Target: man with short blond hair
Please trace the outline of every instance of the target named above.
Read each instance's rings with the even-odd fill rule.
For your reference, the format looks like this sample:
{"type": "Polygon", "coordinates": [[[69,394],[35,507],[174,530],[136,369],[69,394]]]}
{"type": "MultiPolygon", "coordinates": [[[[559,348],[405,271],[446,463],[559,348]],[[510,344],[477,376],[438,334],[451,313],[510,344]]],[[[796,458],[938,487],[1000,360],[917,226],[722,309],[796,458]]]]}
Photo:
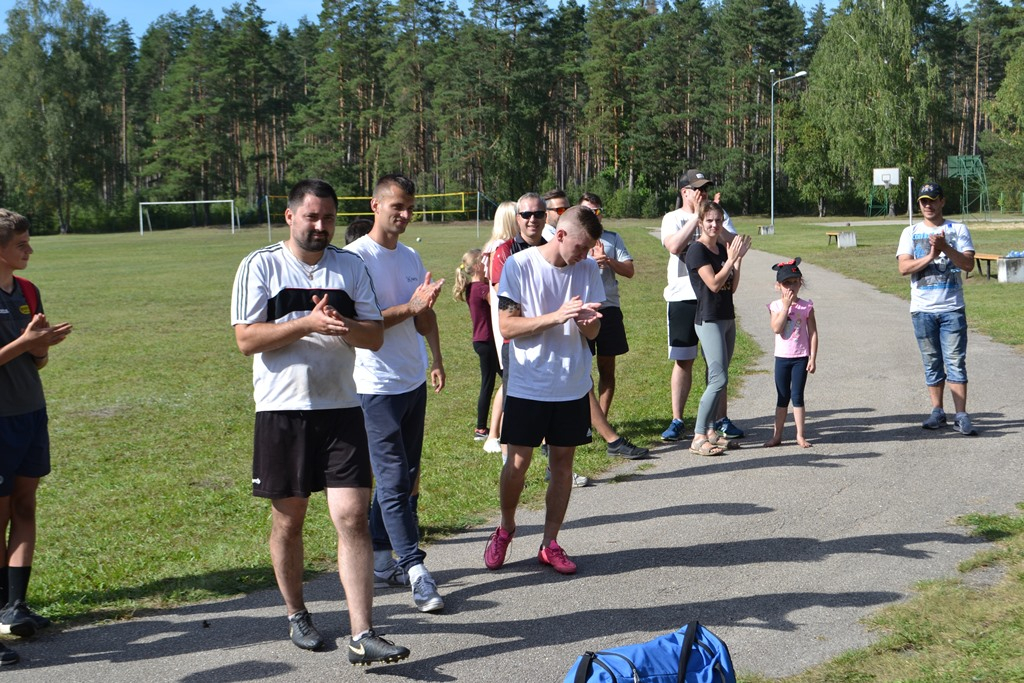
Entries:
{"type": "Polygon", "coordinates": [[[547,512],[537,561],[563,574],[575,573],[576,565],[556,542],[573,487],[572,468],[576,446],[590,442],[591,354],[585,340],[593,339],[600,330],[600,304],[605,295],[596,263],[586,257],[601,233],[601,225],[595,213],[577,206],[564,213],[552,241],[517,254],[505,264],[499,287],[499,323],[502,335],[511,341],[505,411],[501,439],[509,451],[500,478],[501,523],[489,539],[485,552],[485,566],[493,571],[503,565],[516,528],[515,515],[534,449],[546,440],[549,450],[550,477],[546,501],[547,512]]]}

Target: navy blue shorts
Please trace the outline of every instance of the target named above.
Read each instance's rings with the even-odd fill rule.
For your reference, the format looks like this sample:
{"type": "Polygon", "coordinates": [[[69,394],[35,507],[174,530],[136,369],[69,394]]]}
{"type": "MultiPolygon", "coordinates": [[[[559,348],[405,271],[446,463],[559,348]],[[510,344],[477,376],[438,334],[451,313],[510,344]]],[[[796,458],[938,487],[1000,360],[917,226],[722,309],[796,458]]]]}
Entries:
{"type": "Polygon", "coordinates": [[[14,490],[14,477],[40,478],[50,473],[51,469],[48,429],[48,419],[46,408],[22,415],[0,417],[0,497],[10,496],[14,490]]]}

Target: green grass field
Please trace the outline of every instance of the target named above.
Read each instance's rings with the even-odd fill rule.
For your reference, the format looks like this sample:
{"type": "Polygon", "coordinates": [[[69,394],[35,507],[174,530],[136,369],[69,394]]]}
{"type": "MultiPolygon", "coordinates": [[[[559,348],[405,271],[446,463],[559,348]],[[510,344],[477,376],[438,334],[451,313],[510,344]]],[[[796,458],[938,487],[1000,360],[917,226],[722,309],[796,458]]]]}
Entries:
{"type": "MultiPolygon", "coordinates": [[[[48,397],[54,471],[40,487],[39,536],[30,600],[42,613],[63,620],[122,618],[144,609],[232,595],[274,585],[267,549],[268,505],[250,495],[250,471],[252,423],[251,362],[237,351],[229,319],[230,288],[240,258],[268,242],[265,228],[233,234],[226,230],[200,229],[150,233],[33,238],[35,253],[26,275],[41,287],[49,320],[73,322],[76,331],[54,352],[43,374],[48,397]]],[[[428,403],[421,519],[427,540],[491,519],[496,508],[500,457],[485,454],[472,437],[479,373],[466,304],[453,301],[448,284],[437,307],[449,387],[428,403]]],[[[665,251],[651,234],[660,220],[608,221],[621,234],[636,260],[636,277],[620,286],[632,352],[619,360],[619,387],[610,417],[621,433],[643,445],[655,439],[670,418],[664,332],[665,251]]],[[[857,226],[858,249],[826,247],[825,229],[809,219],[778,220],[775,236],[754,237],[754,247],[830,268],[907,299],[909,283],[896,272],[895,251],[901,225],[857,226]]],[[[999,341],[1024,349],[1024,287],[971,276],[966,289],[970,324],[999,341]]],[[[464,251],[483,243],[490,226],[450,225],[417,225],[408,234],[434,276],[451,279],[464,251]]],[[[334,536],[321,497],[315,497],[306,532],[308,569],[325,571],[334,564],[334,536]]],[[[1001,253],[1024,247],[1024,229],[997,229],[971,224],[977,250],[1001,253]]],[[[601,442],[579,450],[576,469],[590,475],[612,464],[601,442]]],[[[972,680],[850,673],[798,680],[972,680]]],[[[761,351],[741,338],[734,363],[734,378],[761,351]]],[[[526,492],[535,505],[543,492],[542,472],[536,467],[526,492]]],[[[1000,559],[1015,563],[1015,600],[1020,604],[1020,551],[1000,559]]],[[[702,390],[697,369],[688,419],[702,390]]],[[[752,234],[757,220],[740,220],[737,227],[752,234]]],[[[1012,627],[1021,633],[1019,607],[1012,627]]],[[[742,392],[742,382],[733,381],[729,389],[742,392]]],[[[1009,537],[1019,545],[1019,525],[1009,537]]]]}

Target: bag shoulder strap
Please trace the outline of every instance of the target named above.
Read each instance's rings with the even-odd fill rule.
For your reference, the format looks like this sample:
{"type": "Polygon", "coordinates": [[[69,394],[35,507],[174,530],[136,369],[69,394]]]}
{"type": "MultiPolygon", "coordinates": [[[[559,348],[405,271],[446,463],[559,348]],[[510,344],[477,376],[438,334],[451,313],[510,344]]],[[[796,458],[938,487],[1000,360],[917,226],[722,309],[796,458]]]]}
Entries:
{"type": "Polygon", "coordinates": [[[699,626],[699,622],[693,621],[688,624],[686,628],[686,632],[680,655],[678,675],[677,683],[685,683],[686,672],[691,651],[696,640],[696,636],[699,626]]]}
{"type": "Polygon", "coordinates": [[[18,284],[29,308],[31,314],[34,315],[39,311],[39,292],[35,285],[28,280],[14,275],[14,279],[18,284]]]}
{"type": "Polygon", "coordinates": [[[592,664],[596,664],[605,670],[609,675],[612,681],[617,681],[616,673],[604,662],[597,656],[613,656],[618,657],[625,661],[630,667],[632,678],[634,683],[641,683],[639,673],[632,661],[623,655],[618,653],[605,651],[593,652],[587,651],[582,656],[574,678],[574,683],[586,683],[592,664]]]}

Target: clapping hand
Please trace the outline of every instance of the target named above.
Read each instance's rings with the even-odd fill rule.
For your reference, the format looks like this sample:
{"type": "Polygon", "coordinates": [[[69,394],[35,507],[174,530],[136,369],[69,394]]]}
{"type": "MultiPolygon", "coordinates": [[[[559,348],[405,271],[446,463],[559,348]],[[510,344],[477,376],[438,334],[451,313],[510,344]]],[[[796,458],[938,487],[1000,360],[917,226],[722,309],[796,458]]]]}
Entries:
{"type": "Polygon", "coordinates": [[[328,297],[326,293],[322,298],[314,294],[312,298],[315,305],[309,317],[313,332],[329,336],[345,336],[350,330],[343,316],[333,307],[328,305],[328,297]]]}
{"type": "Polygon", "coordinates": [[[605,251],[604,244],[601,240],[597,240],[589,255],[597,262],[598,266],[602,269],[609,266],[609,258],[605,251]]]}
{"type": "Polygon", "coordinates": [[[413,315],[417,315],[425,309],[433,307],[438,297],[444,282],[443,278],[435,282],[431,283],[431,273],[427,272],[423,282],[417,287],[409,301],[409,305],[413,311],[413,315]]]}

